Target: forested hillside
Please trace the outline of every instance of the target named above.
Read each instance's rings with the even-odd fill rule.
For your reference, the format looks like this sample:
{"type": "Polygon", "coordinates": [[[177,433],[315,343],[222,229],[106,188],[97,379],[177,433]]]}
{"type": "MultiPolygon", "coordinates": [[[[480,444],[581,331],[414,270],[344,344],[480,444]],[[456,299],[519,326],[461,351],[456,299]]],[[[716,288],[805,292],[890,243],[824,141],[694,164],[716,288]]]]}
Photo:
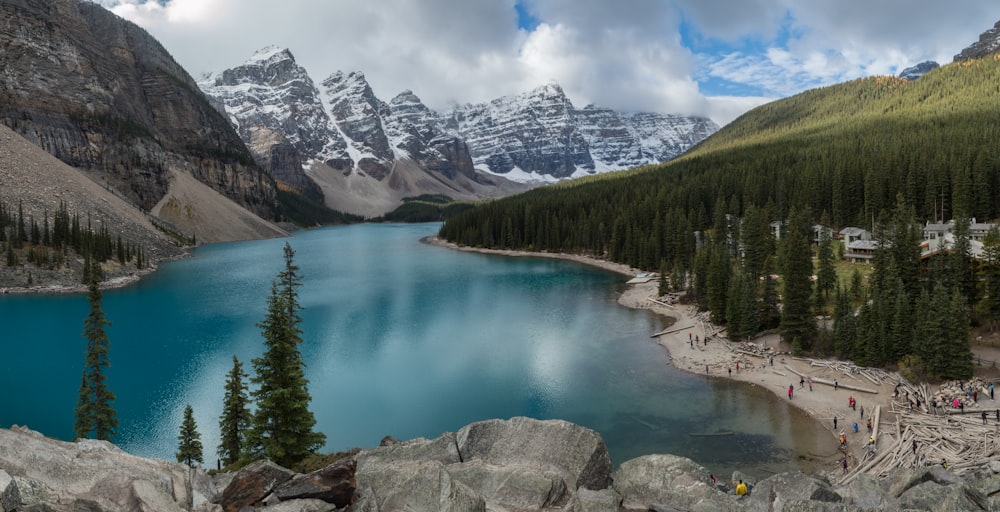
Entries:
{"type": "Polygon", "coordinates": [[[896,195],[901,193],[919,220],[949,219],[959,210],[979,219],[994,219],[1000,211],[1000,105],[1000,59],[991,58],[945,66],[913,82],[889,77],[868,78],[810,91],[754,109],[721,130],[681,158],[665,164],[537,190],[491,202],[446,222],[440,235],[462,244],[587,252],[643,268],[657,268],[661,260],[690,260],[694,243],[679,242],[674,234],[709,229],[720,212],[742,217],[749,206],[769,206],[773,220],[784,218],[792,206],[807,209],[815,222],[826,212],[832,226],[870,226],[873,218],[894,205],[896,195]]]}
{"type": "MultiPolygon", "coordinates": [[[[921,263],[913,230],[927,220],[961,218],[994,219],[1000,212],[1000,129],[1000,59],[995,56],[944,66],[913,82],[889,77],[872,77],[810,91],[750,111],[680,158],[669,163],[533,191],[482,205],[446,221],[440,236],[465,245],[584,253],[672,275],[676,287],[685,286],[719,323],[739,322],[739,285],[731,289],[731,279],[748,281],[745,302],[765,304],[743,331],[781,326],[785,338],[808,350],[819,335],[808,316],[832,313],[836,282],[819,292],[809,281],[813,262],[801,263],[793,254],[809,250],[809,226],[819,221],[836,229],[852,225],[875,229],[884,249],[874,263],[878,275],[863,292],[868,299],[880,294],[877,315],[860,319],[878,327],[875,339],[855,333],[834,347],[832,338],[820,336],[817,348],[874,364],[893,363],[916,350],[909,346],[887,346],[888,341],[914,335],[907,316],[928,305],[920,301],[922,291],[950,298],[952,288],[959,291],[949,312],[924,310],[923,315],[954,321],[959,305],[982,305],[990,294],[973,283],[963,285],[962,269],[974,278],[982,268],[968,260],[952,262],[921,263]],[[768,241],[768,222],[784,220],[790,237],[768,241]],[[780,290],[770,283],[751,285],[772,272],[783,276],[780,290]],[[769,307],[778,291],[785,297],[785,308],[769,307]],[[885,332],[893,320],[902,324],[894,333],[885,332]],[[898,280],[904,284],[905,300],[900,301],[898,280]],[[887,253],[894,246],[908,249],[887,253]]],[[[928,368],[936,375],[962,375],[971,371],[966,349],[948,359],[961,361],[956,368],[928,368]]],[[[968,330],[967,323],[936,326],[959,344],[968,330]]],[[[858,293],[851,298],[855,308],[866,298],[858,293]]]]}

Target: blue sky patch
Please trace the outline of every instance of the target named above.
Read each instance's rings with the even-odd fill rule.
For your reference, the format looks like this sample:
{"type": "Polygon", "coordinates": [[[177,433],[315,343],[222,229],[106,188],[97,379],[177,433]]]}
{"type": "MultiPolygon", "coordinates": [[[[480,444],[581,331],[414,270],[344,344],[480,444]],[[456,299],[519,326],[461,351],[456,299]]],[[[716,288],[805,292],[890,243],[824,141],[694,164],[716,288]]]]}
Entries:
{"type": "Polygon", "coordinates": [[[522,1],[516,1],[514,7],[517,13],[518,27],[529,32],[533,31],[540,24],[540,20],[531,13],[522,1]]]}

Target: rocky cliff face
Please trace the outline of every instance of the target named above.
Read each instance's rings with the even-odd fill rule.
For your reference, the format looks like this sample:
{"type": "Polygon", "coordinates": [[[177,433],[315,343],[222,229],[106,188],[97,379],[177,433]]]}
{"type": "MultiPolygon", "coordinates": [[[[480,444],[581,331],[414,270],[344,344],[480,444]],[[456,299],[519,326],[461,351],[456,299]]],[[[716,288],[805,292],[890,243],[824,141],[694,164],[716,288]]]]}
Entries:
{"type": "Polygon", "coordinates": [[[966,48],[954,57],[954,62],[958,62],[983,57],[997,52],[1000,48],[1000,20],[992,28],[982,33],[979,40],[966,48]]]}
{"type": "Polygon", "coordinates": [[[193,80],[147,32],[92,3],[78,0],[9,0],[0,3],[0,121],[71,166],[96,172],[110,186],[147,211],[152,209],[167,193],[170,171],[188,174],[261,216],[270,217],[274,201],[274,184],[270,177],[257,168],[242,141],[225,118],[209,105],[193,80]]]}
{"type": "Polygon", "coordinates": [[[381,446],[339,460],[311,474],[297,474],[267,461],[258,461],[233,474],[221,474],[211,478],[197,468],[130,456],[107,443],[88,440],[68,443],[46,439],[40,434],[16,427],[0,433],[0,509],[61,511],[84,510],[100,512],[124,510],[230,512],[253,510],[277,512],[326,511],[376,512],[393,510],[473,512],[496,511],[632,512],[659,511],[812,511],[997,510],[1000,487],[1000,464],[993,463],[962,477],[938,467],[895,470],[881,479],[863,475],[844,486],[832,485],[826,476],[811,476],[796,472],[778,474],[758,482],[737,473],[713,486],[707,470],[688,459],[671,455],[649,455],[626,461],[615,471],[601,436],[592,430],[559,420],[540,421],[524,417],[477,422],[435,438],[399,442],[386,437],[381,446]],[[733,493],[736,477],[750,483],[750,494],[740,498],[733,493]]]}
{"type": "Polygon", "coordinates": [[[502,195],[542,183],[579,176],[661,162],[677,156],[718,129],[710,119],[645,113],[625,114],[595,107],[576,109],[557,84],[549,84],[521,95],[499,98],[485,104],[460,106],[445,114],[430,110],[410,91],[404,91],[387,103],[376,97],[362,72],[334,72],[317,87],[287,50],[266,47],[241,66],[211,75],[198,83],[213,102],[224,104],[226,113],[257,156],[268,153],[266,146],[250,141],[251,127],[256,126],[283,133],[306,163],[306,173],[323,189],[328,207],[363,215],[383,213],[398,205],[400,198],[427,193],[444,194],[456,199],[472,199],[502,195]],[[352,206],[352,196],[363,200],[352,206]]]}

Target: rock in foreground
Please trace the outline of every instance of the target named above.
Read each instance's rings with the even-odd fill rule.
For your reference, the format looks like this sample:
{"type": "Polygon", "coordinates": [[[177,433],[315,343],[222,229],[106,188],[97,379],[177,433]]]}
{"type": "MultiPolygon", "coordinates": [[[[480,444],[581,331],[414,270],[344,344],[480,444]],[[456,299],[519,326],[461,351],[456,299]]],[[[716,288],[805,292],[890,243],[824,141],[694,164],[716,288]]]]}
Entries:
{"type": "Polygon", "coordinates": [[[613,473],[610,457],[599,433],[561,420],[542,421],[521,417],[477,422],[435,438],[396,442],[388,439],[380,447],[364,451],[307,475],[297,475],[268,461],[255,462],[233,475],[210,476],[184,465],[132,456],[108,443],[89,440],[71,443],[52,440],[25,429],[0,430],[0,511],[194,511],[203,512],[242,511],[295,512],[312,511],[384,512],[393,511],[506,512],[539,511],[583,512],[696,511],[899,511],[904,510],[969,511],[1000,510],[1000,464],[960,476],[938,467],[895,471],[881,480],[864,475],[842,488],[824,478],[790,471],[753,483],[749,496],[736,498],[728,481],[712,487],[707,470],[690,460],[672,455],[649,455],[626,461],[613,473]]]}

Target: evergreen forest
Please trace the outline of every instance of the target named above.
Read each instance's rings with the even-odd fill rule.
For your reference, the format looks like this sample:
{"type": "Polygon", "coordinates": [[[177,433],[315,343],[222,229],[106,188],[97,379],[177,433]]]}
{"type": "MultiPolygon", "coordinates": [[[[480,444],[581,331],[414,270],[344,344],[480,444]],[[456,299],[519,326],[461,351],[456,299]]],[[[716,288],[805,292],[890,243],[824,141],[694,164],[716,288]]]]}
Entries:
{"type": "Polygon", "coordinates": [[[132,265],[137,269],[144,269],[148,264],[143,246],[122,239],[121,234],[113,236],[104,224],[97,229],[93,227],[89,215],[83,221],[78,213],[71,214],[63,202],[54,213],[45,212],[41,220],[31,215],[26,216],[22,205],[18,203],[16,208],[0,199],[0,247],[4,254],[1,267],[8,268],[23,267],[29,270],[26,285],[33,285],[30,269],[45,270],[56,270],[78,266],[77,256],[82,259],[82,283],[89,283],[91,262],[102,263],[113,261],[122,266],[132,265]]]}
{"type": "Polygon", "coordinates": [[[983,257],[972,259],[968,234],[956,231],[955,251],[934,258],[920,259],[920,228],[925,222],[958,219],[956,226],[1000,217],[1000,145],[996,144],[1000,114],[1000,56],[945,65],[914,81],[890,77],[870,77],[810,91],[751,110],[678,159],[663,164],[567,182],[484,203],[444,222],[440,237],[469,246],[580,253],[668,275],[671,289],[686,289],[702,309],[711,311],[712,319],[743,335],[776,328],[798,350],[850,358],[864,365],[900,365],[940,378],[960,378],[972,374],[969,330],[976,321],[994,326],[1000,318],[1000,284],[991,282],[1000,262],[987,246],[983,257]],[[810,228],[817,223],[839,230],[852,225],[872,231],[880,247],[869,271],[838,278],[829,265],[837,242],[816,240],[810,228]],[[833,326],[817,327],[815,315],[831,317],[833,326]],[[782,236],[776,238],[769,223],[780,220],[782,236]]]}

